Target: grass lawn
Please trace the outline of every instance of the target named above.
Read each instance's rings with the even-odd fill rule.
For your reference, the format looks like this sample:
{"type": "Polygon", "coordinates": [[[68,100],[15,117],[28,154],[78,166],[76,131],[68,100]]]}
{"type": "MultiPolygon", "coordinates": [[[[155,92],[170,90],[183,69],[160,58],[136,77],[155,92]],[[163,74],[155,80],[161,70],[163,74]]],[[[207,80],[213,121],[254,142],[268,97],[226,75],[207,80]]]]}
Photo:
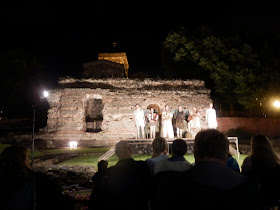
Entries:
{"type": "MultiPolygon", "coordinates": [[[[93,166],[96,170],[97,168],[98,158],[102,155],[84,155],[82,156],[76,157],[60,163],[59,165],[65,165],[63,164],[72,165],[88,165],[93,166]]],[[[108,159],[109,167],[114,165],[117,163],[118,159],[116,155],[113,155],[108,159]]],[[[136,160],[146,160],[146,159],[151,157],[151,155],[135,155],[137,154],[131,156],[136,160]]],[[[238,160],[237,156],[233,156],[238,162],[240,167],[242,165],[243,161],[247,155],[240,155],[240,157],[238,160]]],[[[193,154],[188,154],[184,156],[190,163],[194,163],[194,158],[193,154]]]]}
{"type": "MultiPolygon", "coordinates": [[[[44,153],[40,152],[42,151],[34,150],[34,158],[36,158],[44,156],[44,153]]],[[[1,154],[3,150],[7,147],[12,146],[8,144],[0,144],[0,152],[1,154]]],[[[28,149],[28,153],[31,158],[31,149],[28,149]]]]}

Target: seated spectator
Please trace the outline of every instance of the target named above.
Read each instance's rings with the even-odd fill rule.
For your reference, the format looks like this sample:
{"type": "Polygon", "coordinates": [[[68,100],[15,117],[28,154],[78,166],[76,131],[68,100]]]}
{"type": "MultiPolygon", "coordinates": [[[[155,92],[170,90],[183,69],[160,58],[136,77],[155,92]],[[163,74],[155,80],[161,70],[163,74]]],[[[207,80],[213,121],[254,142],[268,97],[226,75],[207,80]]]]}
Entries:
{"type": "Polygon", "coordinates": [[[95,206],[102,206],[105,201],[106,203],[106,198],[103,191],[103,181],[107,175],[108,163],[108,161],[104,160],[102,160],[97,163],[98,170],[94,175],[92,178],[93,184],[93,189],[90,197],[89,208],[90,209],[94,209],[95,206]],[[99,204],[96,203],[100,202],[99,203],[99,204]]]}
{"type": "Polygon", "coordinates": [[[198,132],[195,138],[194,149],[195,165],[187,171],[171,175],[169,174],[161,178],[160,182],[154,192],[156,195],[153,202],[153,209],[178,209],[182,206],[189,209],[257,209],[255,207],[259,205],[256,200],[256,206],[253,206],[256,198],[254,192],[255,189],[251,189],[247,181],[246,177],[226,167],[226,161],[228,156],[229,144],[227,137],[222,133],[215,129],[209,129],[198,132]],[[173,192],[168,194],[167,192],[173,192]]]}
{"type": "Polygon", "coordinates": [[[169,158],[168,153],[168,144],[165,138],[161,137],[156,137],[153,141],[152,143],[153,153],[151,158],[146,159],[146,161],[150,167],[151,175],[154,175],[154,165],[158,162],[163,160],[167,160],[169,158]]]}
{"type": "Polygon", "coordinates": [[[240,169],[239,165],[237,161],[230,153],[229,151],[226,163],[226,166],[229,168],[231,168],[235,171],[239,173],[240,173],[240,169]]]}
{"type": "Polygon", "coordinates": [[[61,209],[62,205],[62,194],[60,186],[56,184],[49,180],[47,176],[41,173],[35,172],[32,170],[28,163],[28,157],[26,148],[22,146],[11,146],[4,149],[1,154],[0,161],[0,182],[1,187],[0,192],[0,201],[2,210],[3,209],[61,209]]]}
{"type": "Polygon", "coordinates": [[[242,165],[242,169],[241,173],[249,177],[255,184],[258,188],[264,195],[264,201],[266,206],[269,207],[276,206],[280,205],[279,201],[280,199],[280,194],[275,192],[279,190],[280,186],[280,180],[279,182],[280,172],[280,162],[278,157],[274,151],[270,141],[266,136],[262,135],[254,135],[251,139],[251,155],[245,158],[242,165]]]}
{"type": "Polygon", "coordinates": [[[154,174],[156,174],[162,171],[184,171],[188,170],[191,166],[191,165],[184,157],[187,151],[187,145],[185,141],[181,139],[177,139],[173,141],[172,146],[172,156],[166,160],[161,161],[156,163],[154,167],[154,174]]]}
{"type": "Polygon", "coordinates": [[[149,181],[150,173],[148,165],[145,161],[135,161],[131,156],[131,151],[129,143],[126,141],[119,141],[116,145],[115,154],[118,156],[119,160],[116,165],[108,168],[107,173],[102,183],[103,187],[103,192],[106,200],[99,206],[93,206],[97,209],[107,209],[138,210],[142,210],[149,209],[149,181]]]}

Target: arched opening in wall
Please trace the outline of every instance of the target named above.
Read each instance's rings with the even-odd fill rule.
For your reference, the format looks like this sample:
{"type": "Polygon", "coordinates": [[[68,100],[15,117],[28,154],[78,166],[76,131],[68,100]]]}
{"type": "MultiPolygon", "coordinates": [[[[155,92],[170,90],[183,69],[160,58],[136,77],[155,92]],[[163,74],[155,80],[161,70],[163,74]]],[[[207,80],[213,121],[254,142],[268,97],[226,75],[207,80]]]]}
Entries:
{"type": "Polygon", "coordinates": [[[103,119],[103,116],[102,111],[104,107],[104,104],[102,103],[102,99],[97,99],[91,98],[93,99],[88,99],[86,102],[85,110],[86,114],[86,128],[87,126],[86,132],[100,132],[103,119]]]}
{"type": "MultiPolygon", "coordinates": [[[[154,110],[159,116],[158,120],[156,124],[156,137],[159,137],[161,134],[161,115],[162,113],[160,107],[156,104],[149,104],[147,107],[147,108],[149,111],[152,107],[154,110]]],[[[146,126],[146,132],[149,133],[149,129],[146,125],[145,128],[146,126]]]]}

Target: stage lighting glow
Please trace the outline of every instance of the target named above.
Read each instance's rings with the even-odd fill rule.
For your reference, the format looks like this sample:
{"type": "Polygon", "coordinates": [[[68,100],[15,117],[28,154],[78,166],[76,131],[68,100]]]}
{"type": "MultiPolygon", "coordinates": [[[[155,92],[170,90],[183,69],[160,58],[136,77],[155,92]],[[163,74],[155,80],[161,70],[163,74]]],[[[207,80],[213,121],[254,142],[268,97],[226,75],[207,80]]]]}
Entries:
{"type": "Polygon", "coordinates": [[[280,101],[278,100],[276,100],[273,102],[273,106],[277,108],[280,108],[280,101]]]}
{"type": "Polygon", "coordinates": [[[70,149],[77,149],[77,144],[79,144],[75,141],[70,141],[72,142],[69,142],[70,149]]]}
{"type": "Polygon", "coordinates": [[[44,97],[48,97],[49,95],[48,91],[43,91],[43,95],[44,97]]]}

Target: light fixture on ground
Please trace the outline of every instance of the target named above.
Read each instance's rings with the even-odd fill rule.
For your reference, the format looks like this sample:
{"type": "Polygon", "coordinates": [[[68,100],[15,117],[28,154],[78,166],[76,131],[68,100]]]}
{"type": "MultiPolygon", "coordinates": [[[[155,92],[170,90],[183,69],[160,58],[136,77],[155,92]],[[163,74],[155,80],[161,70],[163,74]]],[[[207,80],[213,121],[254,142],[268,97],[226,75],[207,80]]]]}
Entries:
{"type": "MultiPolygon", "coordinates": [[[[34,156],[34,144],[35,142],[34,143],[35,138],[34,140],[35,128],[35,116],[36,106],[37,104],[35,103],[32,105],[33,109],[33,119],[32,134],[32,143],[31,158],[31,167],[33,166],[34,156]]],[[[41,103],[41,99],[46,98],[49,96],[49,95],[48,91],[44,90],[40,96],[40,101],[41,103]]]]}
{"type": "Polygon", "coordinates": [[[69,143],[70,149],[77,149],[77,145],[78,145],[77,141],[72,141],[70,142],[69,143]]]}

